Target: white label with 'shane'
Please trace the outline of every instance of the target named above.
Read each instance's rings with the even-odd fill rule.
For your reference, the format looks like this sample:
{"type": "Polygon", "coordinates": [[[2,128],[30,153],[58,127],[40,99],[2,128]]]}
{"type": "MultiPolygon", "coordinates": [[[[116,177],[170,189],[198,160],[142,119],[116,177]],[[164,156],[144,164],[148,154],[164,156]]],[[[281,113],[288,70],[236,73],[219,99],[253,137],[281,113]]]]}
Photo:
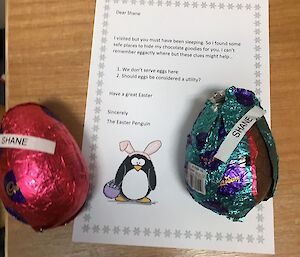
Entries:
{"type": "Polygon", "coordinates": [[[0,137],[0,148],[11,148],[22,149],[38,151],[47,153],[52,154],[54,154],[55,150],[56,142],[45,139],[31,136],[27,136],[11,134],[1,134],[0,137]]]}
{"type": "Polygon", "coordinates": [[[218,151],[214,157],[226,163],[232,153],[248,130],[252,127],[257,120],[263,116],[264,116],[265,112],[264,110],[257,106],[255,106],[247,112],[235,125],[228,134],[218,150],[218,151]]]}

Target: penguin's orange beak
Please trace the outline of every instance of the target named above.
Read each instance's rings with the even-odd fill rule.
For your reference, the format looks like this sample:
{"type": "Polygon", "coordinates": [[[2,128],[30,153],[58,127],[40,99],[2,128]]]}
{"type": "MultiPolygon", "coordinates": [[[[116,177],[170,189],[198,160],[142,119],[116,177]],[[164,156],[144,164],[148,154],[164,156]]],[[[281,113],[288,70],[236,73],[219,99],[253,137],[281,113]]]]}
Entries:
{"type": "Polygon", "coordinates": [[[135,165],[134,168],[137,172],[138,171],[143,167],[139,165],[135,165]]]}

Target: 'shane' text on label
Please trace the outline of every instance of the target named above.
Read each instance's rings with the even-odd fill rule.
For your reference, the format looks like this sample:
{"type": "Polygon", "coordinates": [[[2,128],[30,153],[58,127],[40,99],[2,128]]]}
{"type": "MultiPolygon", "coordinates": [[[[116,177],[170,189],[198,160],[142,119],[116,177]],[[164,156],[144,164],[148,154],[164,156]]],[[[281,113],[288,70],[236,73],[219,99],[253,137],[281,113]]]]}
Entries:
{"type": "Polygon", "coordinates": [[[234,130],[232,131],[232,135],[237,138],[241,136],[244,133],[242,133],[250,124],[250,123],[255,119],[249,116],[246,116],[244,119],[239,122],[238,127],[234,130]]]}
{"type": "Polygon", "coordinates": [[[2,145],[14,145],[27,146],[28,140],[27,138],[19,137],[10,136],[6,137],[4,136],[1,141],[2,145]]]}

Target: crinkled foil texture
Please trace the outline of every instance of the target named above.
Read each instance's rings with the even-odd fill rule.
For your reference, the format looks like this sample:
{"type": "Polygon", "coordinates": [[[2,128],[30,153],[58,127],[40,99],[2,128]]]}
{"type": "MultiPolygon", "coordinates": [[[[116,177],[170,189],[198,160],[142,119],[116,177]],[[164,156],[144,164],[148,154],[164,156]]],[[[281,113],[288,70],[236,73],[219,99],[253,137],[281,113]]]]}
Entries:
{"type": "Polygon", "coordinates": [[[48,109],[36,104],[23,104],[13,108],[6,113],[1,124],[2,134],[8,134],[27,135],[47,139],[56,142],[56,149],[53,155],[41,152],[21,149],[2,148],[0,157],[0,196],[8,212],[17,219],[30,225],[36,230],[39,230],[62,225],[71,220],[78,212],[83,205],[87,197],[89,185],[89,178],[85,163],[80,150],[77,144],[72,136],[65,126],[50,113],[48,109]]]}
{"type": "MultiPolygon", "coordinates": [[[[257,194],[256,181],[256,169],[254,160],[260,149],[256,149],[251,142],[251,129],[242,139],[226,163],[214,158],[214,156],[223,141],[229,132],[234,126],[252,107],[257,106],[261,107],[259,101],[255,96],[253,92],[239,88],[231,87],[221,93],[222,97],[208,99],[203,110],[199,115],[193,126],[192,130],[187,140],[186,157],[186,169],[189,162],[194,164],[206,171],[206,178],[205,182],[206,194],[199,193],[191,188],[187,182],[187,187],[194,200],[203,206],[234,221],[242,221],[246,214],[256,205],[255,196],[257,194]]],[[[270,158],[272,162],[273,170],[273,186],[270,193],[268,194],[268,198],[273,196],[278,176],[278,159],[273,138],[270,130],[264,119],[260,123],[259,129],[268,148],[270,158]]]]}

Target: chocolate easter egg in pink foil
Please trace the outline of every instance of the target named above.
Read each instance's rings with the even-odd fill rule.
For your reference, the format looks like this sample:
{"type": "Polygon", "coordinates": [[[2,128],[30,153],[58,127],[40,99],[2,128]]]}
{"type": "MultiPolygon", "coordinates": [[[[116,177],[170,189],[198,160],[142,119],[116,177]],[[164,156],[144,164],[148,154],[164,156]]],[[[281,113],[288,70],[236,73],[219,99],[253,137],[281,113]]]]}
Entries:
{"type": "Polygon", "coordinates": [[[86,200],[89,187],[89,178],[86,166],[80,150],[76,142],[66,127],[46,108],[37,104],[28,103],[16,106],[8,111],[4,116],[1,125],[0,174],[0,196],[8,212],[17,219],[32,226],[36,230],[40,230],[62,225],[73,219],[80,210],[86,200]],[[49,145],[54,148],[49,153],[49,145]]]}

